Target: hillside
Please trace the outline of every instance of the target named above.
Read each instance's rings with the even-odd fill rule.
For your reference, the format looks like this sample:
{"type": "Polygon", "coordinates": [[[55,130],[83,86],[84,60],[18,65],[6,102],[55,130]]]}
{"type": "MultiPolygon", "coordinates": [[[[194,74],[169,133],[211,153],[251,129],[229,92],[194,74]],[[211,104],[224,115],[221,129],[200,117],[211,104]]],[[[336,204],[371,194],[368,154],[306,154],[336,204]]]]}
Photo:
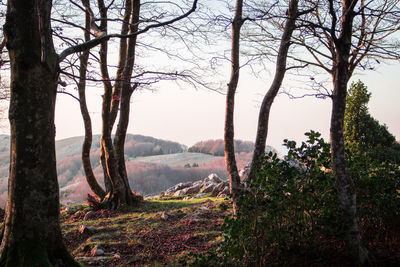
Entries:
{"type": "MultiPolygon", "coordinates": [[[[89,190],[84,183],[84,178],[81,160],[81,150],[84,136],[64,139],[56,141],[56,150],[58,178],[62,197],[67,197],[70,193],[74,193],[80,197],[75,199],[81,201],[89,190]]],[[[125,153],[126,151],[126,158],[134,158],[140,156],[157,155],[162,154],[183,152],[187,150],[186,146],[175,142],[158,139],[152,137],[140,135],[134,135],[128,134],[126,138],[125,153]]],[[[7,135],[0,135],[0,207],[4,207],[7,196],[7,181],[9,169],[10,145],[10,137],[7,135]]],[[[100,135],[93,135],[91,159],[93,168],[99,167],[99,161],[100,135]]],[[[103,179],[99,177],[99,182],[103,179]]]]}
{"type": "Polygon", "coordinates": [[[187,163],[191,165],[196,164],[202,165],[203,164],[208,163],[221,157],[200,153],[196,153],[184,152],[180,153],[165,155],[160,155],[143,157],[129,158],[128,161],[132,160],[134,161],[138,161],[150,163],[163,164],[169,166],[180,166],[184,167],[187,163]]]}
{"type": "MultiPolygon", "coordinates": [[[[126,163],[131,188],[144,195],[155,195],[175,184],[181,182],[195,181],[206,177],[211,173],[215,173],[224,178],[227,176],[223,157],[200,153],[187,153],[187,147],[176,142],[162,140],[147,136],[139,135],[133,135],[127,134],[125,149],[127,162],[126,163]]],[[[81,161],[81,148],[84,137],[74,137],[56,141],[57,168],[61,199],[62,203],[72,200],[78,202],[82,202],[90,190],[86,182],[81,161]]],[[[7,196],[7,182],[9,167],[9,136],[5,135],[0,135],[0,207],[4,207],[7,196]]],[[[95,175],[100,184],[104,184],[103,172],[99,164],[100,142],[100,136],[96,134],[93,138],[91,154],[91,160],[95,175]]],[[[251,159],[251,153],[238,153],[237,158],[239,168],[243,168],[251,159]]]]}

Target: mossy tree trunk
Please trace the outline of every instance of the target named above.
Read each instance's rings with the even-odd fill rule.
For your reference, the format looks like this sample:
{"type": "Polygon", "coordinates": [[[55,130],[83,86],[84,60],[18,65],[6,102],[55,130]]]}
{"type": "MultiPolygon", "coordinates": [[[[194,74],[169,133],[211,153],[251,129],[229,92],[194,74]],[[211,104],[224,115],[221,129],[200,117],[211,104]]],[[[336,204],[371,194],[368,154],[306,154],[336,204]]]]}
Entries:
{"type": "Polygon", "coordinates": [[[11,151],[8,196],[3,234],[0,249],[0,266],[78,266],[66,249],[62,240],[59,217],[59,191],[56,168],[54,112],[59,68],[58,58],[53,47],[50,22],[50,16],[52,1],[40,0],[33,1],[13,0],[8,0],[6,25],[4,26],[11,66],[11,92],[9,116],[11,131],[11,151]]]}

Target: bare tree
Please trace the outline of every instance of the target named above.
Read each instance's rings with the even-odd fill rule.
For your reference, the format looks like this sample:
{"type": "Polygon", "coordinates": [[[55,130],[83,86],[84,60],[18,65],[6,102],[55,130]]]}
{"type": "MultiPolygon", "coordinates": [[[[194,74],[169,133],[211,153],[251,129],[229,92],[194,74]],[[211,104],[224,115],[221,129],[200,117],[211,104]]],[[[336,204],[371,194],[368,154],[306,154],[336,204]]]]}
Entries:
{"type": "Polygon", "coordinates": [[[241,188],[240,179],[236,162],[234,146],[234,108],[235,94],[239,80],[240,62],[239,64],[240,54],[240,30],[245,20],[242,18],[243,6],[243,0],[236,0],[235,15],[232,24],[232,39],[231,62],[231,76],[228,84],[226,100],[225,125],[224,132],[224,146],[225,160],[230,183],[230,193],[232,194],[233,204],[233,212],[236,216],[239,210],[238,204],[241,188]]]}
{"type": "Polygon", "coordinates": [[[285,24],[282,30],[282,34],[278,51],[276,58],[276,66],[274,78],[270,87],[263,99],[259,113],[257,133],[256,138],[252,162],[250,172],[247,179],[253,180],[256,170],[260,168],[261,163],[260,159],[265,153],[266,142],[268,133],[268,129],[270,110],[273,102],[281,87],[287,68],[287,59],[291,42],[292,44],[291,38],[296,26],[296,22],[298,18],[302,13],[306,13],[309,11],[298,12],[298,0],[291,0],[286,13],[287,16],[285,24]]]}
{"type": "MultiPolygon", "coordinates": [[[[84,170],[86,179],[89,186],[93,193],[100,199],[104,199],[106,194],[102,187],[98,183],[94,175],[90,159],[90,153],[92,142],[92,128],[90,115],[87,107],[86,100],[86,84],[87,68],[89,57],[90,51],[89,49],[82,52],[79,59],[80,63],[79,72],[79,80],[77,85],[79,94],[79,98],[80,108],[84,124],[85,133],[84,140],[82,147],[82,153],[81,155],[83,168],[84,170]]],[[[90,40],[90,14],[86,10],[85,15],[85,20],[84,41],[87,42],[90,40]]]]}
{"type": "Polygon", "coordinates": [[[108,7],[103,0],[98,0],[97,5],[100,17],[100,24],[96,25],[96,19],[88,1],[82,1],[85,8],[91,16],[91,27],[95,36],[101,39],[99,54],[99,66],[104,89],[102,109],[102,123],[101,154],[100,159],[103,166],[107,196],[103,199],[103,203],[110,203],[112,208],[116,208],[122,205],[133,205],[137,202],[137,198],[132,194],[126,172],[124,153],[125,138],[129,120],[130,99],[132,94],[137,87],[143,82],[138,79],[136,82],[134,77],[141,77],[141,75],[133,75],[135,64],[137,41],[138,35],[160,27],[165,27],[189,16],[196,9],[197,1],[194,1],[190,9],[181,15],[173,17],[164,21],[141,18],[140,15],[141,1],[137,0],[128,0],[124,2],[122,11],[124,14],[122,20],[108,17],[115,7],[112,2],[108,7]],[[120,37],[119,56],[119,60],[116,72],[115,78],[112,78],[110,74],[112,68],[108,62],[109,38],[102,38],[105,36],[120,37]],[[107,35],[109,24],[115,20],[121,21],[121,30],[119,35],[113,34],[107,35]],[[114,124],[119,113],[119,119],[113,143],[111,134],[114,124]]]}

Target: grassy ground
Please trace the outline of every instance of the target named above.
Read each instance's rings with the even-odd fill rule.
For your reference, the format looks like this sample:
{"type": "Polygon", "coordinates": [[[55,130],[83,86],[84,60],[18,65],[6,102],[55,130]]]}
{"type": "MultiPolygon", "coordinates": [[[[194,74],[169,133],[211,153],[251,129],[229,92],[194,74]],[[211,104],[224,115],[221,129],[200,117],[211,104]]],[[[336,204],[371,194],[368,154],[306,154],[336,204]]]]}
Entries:
{"type": "Polygon", "coordinates": [[[167,165],[172,167],[176,166],[180,166],[182,167],[186,164],[191,164],[191,165],[195,163],[199,165],[210,162],[221,157],[200,153],[194,153],[184,152],[180,153],[161,155],[151,156],[131,158],[127,160],[129,160],[146,162],[151,163],[155,163],[167,165]]]}
{"type": "Polygon", "coordinates": [[[77,205],[62,213],[62,229],[66,244],[69,250],[76,259],[84,265],[95,266],[140,266],[147,265],[152,266],[172,264],[191,252],[200,253],[204,252],[215,246],[221,238],[218,225],[222,224],[225,216],[231,212],[227,210],[228,200],[213,198],[204,198],[200,199],[180,200],[147,200],[139,207],[133,210],[122,213],[118,213],[104,210],[97,211],[93,219],[84,221],[83,218],[88,209],[87,205],[77,205]],[[82,225],[94,228],[97,232],[91,235],[79,233],[78,228],[82,225]],[[103,256],[91,257],[91,251],[96,245],[105,251],[103,256]],[[161,217],[165,211],[168,214],[174,214],[166,219],[161,217]]]}

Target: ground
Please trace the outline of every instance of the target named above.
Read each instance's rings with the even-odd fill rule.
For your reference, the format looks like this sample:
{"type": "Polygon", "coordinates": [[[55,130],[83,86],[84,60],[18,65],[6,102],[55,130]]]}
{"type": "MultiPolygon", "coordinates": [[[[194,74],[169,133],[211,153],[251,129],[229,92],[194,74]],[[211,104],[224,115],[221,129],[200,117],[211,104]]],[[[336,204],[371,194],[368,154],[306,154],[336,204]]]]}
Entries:
{"type": "Polygon", "coordinates": [[[75,205],[62,210],[62,229],[65,242],[69,250],[76,259],[84,265],[93,266],[140,266],[147,265],[152,266],[172,264],[190,253],[202,253],[217,245],[221,238],[221,233],[218,226],[222,224],[226,215],[231,212],[227,209],[230,200],[218,198],[203,198],[199,199],[181,200],[177,199],[167,200],[147,200],[137,209],[122,213],[105,210],[97,211],[90,220],[83,220],[84,216],[88,211],[88,207],[84,205],[75,205]],[[79,228],[82,224],[94,230],[92,234],[80,233],[79,228]],[[96,245],[104,251],[104,255],[92,257],[93,249],[96,245]]]}
{"type": "MultiPolygon", "coordinates": [[[[90,219],[84,220],[85,216],[90,210],[87,204],[77,204],[61,207],[61,219],[64,241],[72,255],[84,266],[159,266],[166,265],[179,266],[179,261],[191,253],[204,253],[217,246],[222,239],[222,233],[219,226],[223,223],[225,217],[231,214],[231,203],[229,199],[207,197],[195,199],[146,199],[139,207],[118,212],[107,210],[94,211],[90,219]],[[80,233],[79,229],[86,225],[88,232],[80,233]],[[98,247],[101,255],[93,256],[98,247]]],[[[366,242],[372,261],[372,266],[399,266],[400,258],[400,229],[396,227],[385,231],[363,230],[363,236],[365,240],[375,240],[366,242]]],[[[343,255],[343,243],[339,240],[333,239],[328,242],[330,246],[321,250],[321,254],[312,256],[307,254],[293,258],[286,258],[287,265],[294,266],[349,266],[347,259],[343,255]]],[[[282,266],[275,258],[270,257],[275,265],[282,266]]],[[[0,209],[0,223],[4,219],[0,209]]]]}

